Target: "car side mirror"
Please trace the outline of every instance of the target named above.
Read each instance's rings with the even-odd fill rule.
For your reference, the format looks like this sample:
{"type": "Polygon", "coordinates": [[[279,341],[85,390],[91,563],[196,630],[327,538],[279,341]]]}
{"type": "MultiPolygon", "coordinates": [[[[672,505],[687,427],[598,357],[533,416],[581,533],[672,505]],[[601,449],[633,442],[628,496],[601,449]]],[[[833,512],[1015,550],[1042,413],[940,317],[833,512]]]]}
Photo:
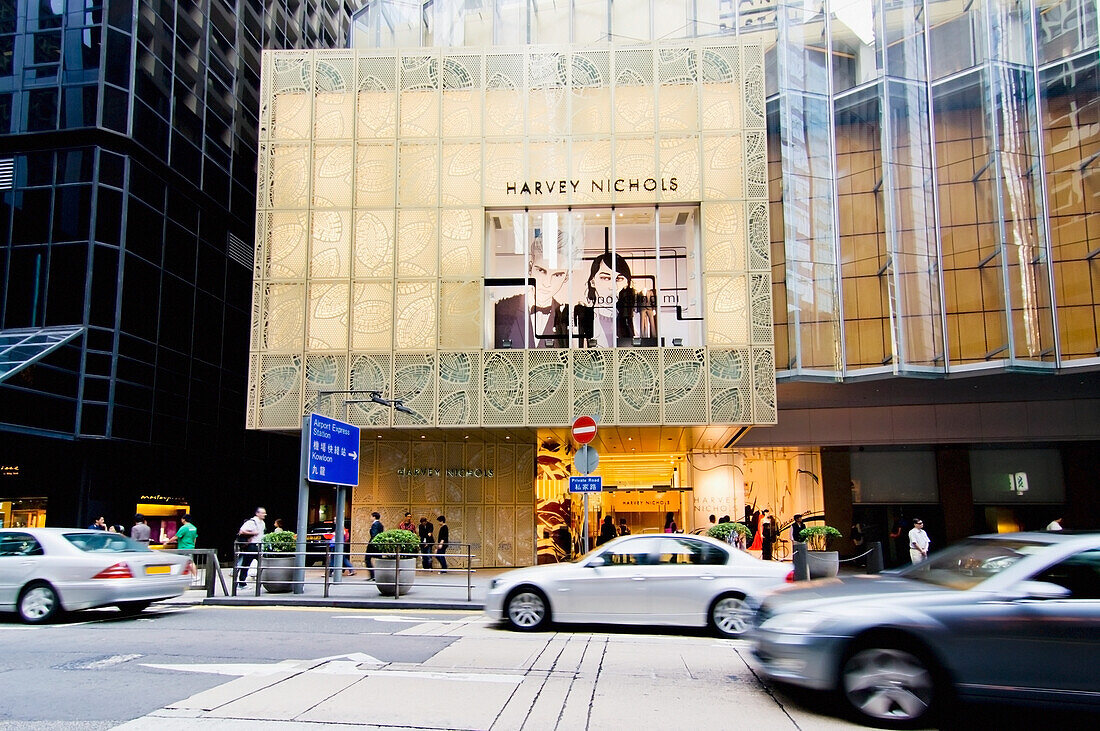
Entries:
{"type": "Polygon", "coordinates": [[[1029,580],[1020,582],[1017,587],[1022,598],[1033,599],[1063,599],[1071,596],[1071,591],[1065,587],[1051,582],[1029,580]]]}
{"type": "Polygon", "coordinates": [[[592,558],[584,564],[585,567],[594,568],[606,566],[610,563],[606,554],[602,554],[592,558]]]}

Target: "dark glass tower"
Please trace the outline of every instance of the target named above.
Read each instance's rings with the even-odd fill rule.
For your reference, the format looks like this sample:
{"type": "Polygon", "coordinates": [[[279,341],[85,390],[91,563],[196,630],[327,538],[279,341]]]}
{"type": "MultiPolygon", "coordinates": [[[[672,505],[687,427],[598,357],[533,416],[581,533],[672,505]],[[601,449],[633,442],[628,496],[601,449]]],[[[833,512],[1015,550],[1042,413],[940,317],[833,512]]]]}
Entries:
{"type": "Polygon", "coordinates": [[[240,514],[250,514],[253,501],[278,501],[274,487],[294,480],[296,451],[293,441],[243,430],[252,267],[261,49],[345,47],[352,7],[349,0],[0,0],[0,465],[0,500],[46,498],[46,522],[52,525],[84,524],[100,513],[126,525],[143,495],[184,498],[210,536],[207,546],[228,542],[240,514]]]}

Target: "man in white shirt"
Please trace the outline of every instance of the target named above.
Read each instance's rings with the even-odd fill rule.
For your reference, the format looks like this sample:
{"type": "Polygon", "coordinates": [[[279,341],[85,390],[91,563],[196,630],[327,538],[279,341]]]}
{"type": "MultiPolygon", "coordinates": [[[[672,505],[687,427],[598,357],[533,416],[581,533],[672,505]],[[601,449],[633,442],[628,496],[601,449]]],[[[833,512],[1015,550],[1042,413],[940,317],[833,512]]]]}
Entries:
{"type": "Polygon", "coordinates": [[[245,588],[250,564],[258,557],[261,542],[266,529],[265,519],[266,509],[258,506],[253,517],[245,521],[240,528],[237,540],[239,553],[238,576],[237,581],[238,588],[245,588]]]}
{"type": "Polygon", "coordinates": [[[923,521],[919,519],[914,519],[913,526],[908,535],[911,561],[914,565],[924,560],[928,555],[930,544],[930,540],[923,527],[923,521]]]}
{"type": "Polygon", "coordinates": [[[1064,520],[1060,517],[1053,520],[1046,526],[1045,531],[1063,531],[1062,521],[1064,520]]]}

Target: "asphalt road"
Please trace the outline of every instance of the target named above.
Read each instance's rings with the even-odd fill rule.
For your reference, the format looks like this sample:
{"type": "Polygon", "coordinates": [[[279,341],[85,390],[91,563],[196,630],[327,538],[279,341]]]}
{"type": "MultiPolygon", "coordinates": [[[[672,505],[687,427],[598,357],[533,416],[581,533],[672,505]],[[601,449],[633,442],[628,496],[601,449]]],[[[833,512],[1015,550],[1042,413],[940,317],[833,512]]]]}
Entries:
{"type": "MultiPolygon", "coordinates": [[[[580,627],[560,632],[514,633],[490,625],[481,615],[468,612],[209,607],[163,604],[136,618],[123,618],[113,609],[79,613],[47,626],[25,627],[10,616],[0,616],[0,729],[188,729],[333,729],[664,729],[726,727],[818,730],[850,727],[827,696],[766,687],[745,662],[749,650],[744,642],[714,639],[703,632],[645,628],[580,627]]],[[[957,708],[949,717],[953,728],[1030,728],[1056,720],[1050,709],[1035,712],[982,708],[957,708]]]]}

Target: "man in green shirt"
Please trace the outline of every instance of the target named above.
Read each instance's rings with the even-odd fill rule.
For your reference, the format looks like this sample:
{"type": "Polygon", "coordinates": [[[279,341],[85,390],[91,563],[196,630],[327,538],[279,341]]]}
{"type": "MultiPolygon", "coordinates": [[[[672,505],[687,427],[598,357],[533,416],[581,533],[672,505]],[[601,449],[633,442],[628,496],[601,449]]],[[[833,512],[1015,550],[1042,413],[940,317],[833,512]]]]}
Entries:
{"type": "Polygon", "coordinates": [[[186,549],[194,549],[196,545],[197,534],[197,530],[191,522],[191,516],[188,514],[181,517],[181,525],[176,533],[176,548],[181,550],[186,549]]]}

